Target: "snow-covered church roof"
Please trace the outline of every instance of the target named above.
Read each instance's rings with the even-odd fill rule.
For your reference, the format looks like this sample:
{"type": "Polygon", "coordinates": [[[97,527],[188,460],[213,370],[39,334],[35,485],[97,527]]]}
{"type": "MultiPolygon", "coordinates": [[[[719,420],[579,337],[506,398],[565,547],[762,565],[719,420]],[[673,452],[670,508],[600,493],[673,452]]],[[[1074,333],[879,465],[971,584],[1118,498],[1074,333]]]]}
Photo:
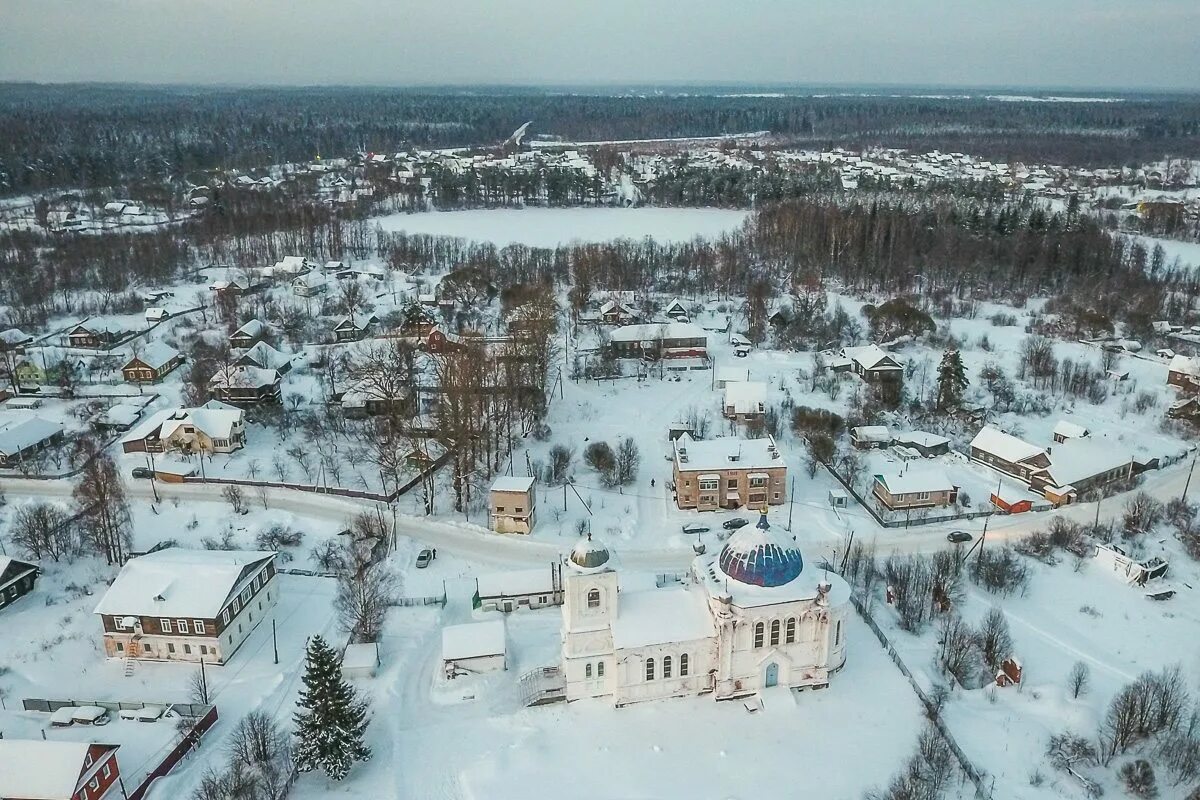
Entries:
{"type": "Polygon", "coordinates": [[[744,584],[765,587],[777,587],[787,584],[799,576],[803,569],[803,559],[799,548],[793,543],[775,535],[764,512],[754,527],[744,527],[736,532],[720,552],[718,562],[721,571],[729,578],[744,584]]]}
{"type": "Polygon", "coordinates": [[[569,557],[571,564],[578,569],[585,572],[599,571],[608,565],[610,554],[607,548],[602,543],[593,540],[590,534],[585,538],[580,540],[573,549],[569,557]]]}

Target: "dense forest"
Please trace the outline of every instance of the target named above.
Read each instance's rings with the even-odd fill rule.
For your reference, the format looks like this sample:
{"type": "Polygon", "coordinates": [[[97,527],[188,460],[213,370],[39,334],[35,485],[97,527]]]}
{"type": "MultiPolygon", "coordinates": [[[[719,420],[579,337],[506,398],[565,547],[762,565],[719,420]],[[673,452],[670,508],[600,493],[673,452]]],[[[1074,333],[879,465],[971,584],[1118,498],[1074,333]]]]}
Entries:
{"type": "Polygon", "coordinates": [[[583,140],[701,136],[768,130],[782,143],[820,146],[873,144],[966,151],[995,159],[1083,165],[1124,165],[1172,156],[1200,156],[1200,97],[1189,95],[1142,95],[1108,103],[1018,102],[909,96],[817,95],[748,96],[711,94],[649,95],[551,92],[543,90],[474,91],[349,88],[259,89],[0,84],[0,192],[11,194],[51,188],[84,188],[185,176],[192,170],[253,167],[358,152],[484,144],[503,141],[519,124],[532,119],[534,132],[583,140]]]}

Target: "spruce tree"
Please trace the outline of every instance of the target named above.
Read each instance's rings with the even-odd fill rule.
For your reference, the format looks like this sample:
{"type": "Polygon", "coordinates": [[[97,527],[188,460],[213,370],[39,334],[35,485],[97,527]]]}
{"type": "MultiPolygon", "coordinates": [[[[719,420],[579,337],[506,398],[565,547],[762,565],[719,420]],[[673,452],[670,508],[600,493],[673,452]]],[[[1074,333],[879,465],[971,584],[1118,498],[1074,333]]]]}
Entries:
{"type": "Polygon", "coordinates": [[[937,381],[938,386],[937,407],[938,411],[945,411],[955,407],[960,403],[964,392],[969,383],[960,354],[957,350],[948,350],[944,354],[939,365],[937,381]]]}
{"type": "Polygon", "coordinates": [[[366,704],[358,699],[353,689],[342,677],[337,653],[319,636],[314,636],[308,643],[302,689],[297,705],[299,710],[294,714],[296,743],[294,758],[298,771],[307,772],[317,768],[323,769],[329,778],[340,780],[346,776],[355,761],[367,761],[372,753],[362,740],[367,723],[366,704]]]}

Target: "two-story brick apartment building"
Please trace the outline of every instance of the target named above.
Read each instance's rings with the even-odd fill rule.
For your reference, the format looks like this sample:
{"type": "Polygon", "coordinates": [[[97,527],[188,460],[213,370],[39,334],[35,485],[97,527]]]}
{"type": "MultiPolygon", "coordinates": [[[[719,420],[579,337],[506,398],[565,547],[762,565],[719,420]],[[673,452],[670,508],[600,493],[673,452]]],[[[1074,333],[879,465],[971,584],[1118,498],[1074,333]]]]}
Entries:
{"type": "Polygon", "coordinates": [[[758,510],[785,502],[787,468],[773,437],[750,439],[730,437],[698,441],[685,433],[673,442],[674,450],[673,472],[677,506],[682,509],[713,510],[720,508],[748,508],[758,510]]]}
{"type": "Polygon", "coordinates": [[[105,654],[110,657],[167,661],[174,660],[224,664],[277,602],[275,553],[258,551],[193,550],[173,547],[128,560],[93,612],[101,617],[105,654]]]}
{"type": "Polygon", "coordinates": [[[116,756],[119,745],[66,741],[55,741],[0,738],[0,798],[19,800],[103,800],[125,795],[119,784],[120,771],[116,756]]]}

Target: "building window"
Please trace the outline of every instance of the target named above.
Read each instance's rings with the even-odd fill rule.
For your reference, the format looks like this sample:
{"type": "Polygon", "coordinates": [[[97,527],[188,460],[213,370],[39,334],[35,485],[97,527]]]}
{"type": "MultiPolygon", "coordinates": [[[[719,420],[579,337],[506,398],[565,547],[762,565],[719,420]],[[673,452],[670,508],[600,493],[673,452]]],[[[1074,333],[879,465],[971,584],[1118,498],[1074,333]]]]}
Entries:
{"type": "Polygon", "coordinates": [[[193,620],[193,626],[195,634],[205,634],[205,624],[203,620],[193,620]]]}
{"type": "Polygon", "coordinates": [[[174,654],[175,652],[175,647],[174,643],[168,643],[167,645],[169,653],[174,654]]]}
{"type": "Polygon", "coordinates": [[[699,482],[699,489],[702,491],[716,491],[719,487],[719,481],[715,480],[704,480],[699,482]]]}
{"type": "Polygon", "coordinates": [[[777,646],[780,641],[780,620],[773,620],[771,624],[770,635],[770,642],[771,646],[777,646]]]}
{"type": "Polygon", "coordinates": [[[736,490],[738,487],[738,480],[735,478],[731,478],[727,480],[727,488],[731,490],[736,490]]]}
{"type": "Polygon", "coordinates": [[[603,661],[597,662],[597,677],[603,677],[604,673],[605,665],[603,661]]]}
{"type": "Polygon", "coordinates": [[[90,788],[94,791],[99,789],[99,777],[94,777],[89,784],[90,788]]]}
{"type": "Polygon", "coordinates": [[[788,618],[786,622],[785,635],[785,642],[788,644],[794,643],[796,631],[796,618],[788,618]]]}
{"type": "Polygon", "coordinates": [[[115,648],[117,652],[123,652],[124,648],[123,643],[119,642],[115,642],[115,648]]]}
{"type": "Polygon", "coordinates": [[[926,491],[927,492],[917,492],[917,501],[923,501],[928,500],[930,496],[930,493],[926,491]]]}
{"type": "Polygon", "coordinates": [[[592,678],[593,669],[591,663],[587,663],[585,666],[585,678],[589,679],[592,678]]]}
{"type": "Polygon", "coordinates": [[[181,619],[176,621],[178,632],[186,634],[188,631],[188,624],[187,620],[181,619]]]}
{"type": "Polygon", "coordinates": [[[103,768],[103,774],[102,772],[104,778],[109,778],[111,773],[111,769],[110,764],[106,763],[103,768]]]}
{"type": "Polygon", "coordinates": [[[184,644],[184,653],[190,655],[192,651],[191,649],[191,645],[189,644],[184,644]]]}
{"type": "Polygon", "coordinates": [[[126,626],[124,617],[114,617],[114,627],[118,630],[124,630],[126,626]]]}
{"type": "Polygon", "coordinates": [[[773,495],[773,499],[778,500],[780,499],[780,492],[774,492],[773,495]]]}
{"type": "Polygon", "coordinates": [[[205,644],[200,646],[200,651],[201,655],[207,655],[208,653],[208,648],[205,644]]]}
{"type": "Polygon", "coordinates": [[[600,593],[598,589],[593,588],[588,592],[587,599],[587,606],[589,609],[594,608],[598,608],[600,605],[600,593]]]}
{"type": "Polygon", "coordinates": [[[663,679],[669,679],[672,675],[672,658],[666,655],[663,659],[663,679]]]}
{"type": "Polygon", "coordinates": [[[171,620],[167,619],[160,619],[160,628],[163,633],[170,633],[172,630],[171,620]]]}
{"type": "Polygon", "coordinates": [[[504,513],[505,511],[505,507],[501,506],[497,506],[496,510],[498,514],[499,513],[504,513]]]}
{"type": "Polygon", "coordinates": [[[750,487],[763,487],[767,485],[767,479],[764,477],[755,477],[750,479],[750,487]]]}
{"type": "Polygon", "coordinates": [[[514,513],[515,513],[519,514],[523,512],[523,507],[514,507],[514,513]]]}
{"type": "Polygon", "coordinates": [[[645,677],[646,681],[653,681],[655,678],[655,663],[653,658],[647,658],[645,662],[645,677]]]}
{"type": "Polygon", "coordinates": [[[685,653],[680,655],[679,660],[679,673],[681,677],[685,677],[688,675],[689,667],[689,655],[685,653]]]}
{"type": "Polygon", "coordinates": [[[764,646],[764,637],[765,627],[763,622],[757,622],[754,627],[754,648],[760,648],[764,646]]]}
{"type": "Polygon", "coordinates": [[[222,615],[222,620],[223,624],[228,624],[230,618],[230,614],[229,610],[225,610],[222,615]]]}

